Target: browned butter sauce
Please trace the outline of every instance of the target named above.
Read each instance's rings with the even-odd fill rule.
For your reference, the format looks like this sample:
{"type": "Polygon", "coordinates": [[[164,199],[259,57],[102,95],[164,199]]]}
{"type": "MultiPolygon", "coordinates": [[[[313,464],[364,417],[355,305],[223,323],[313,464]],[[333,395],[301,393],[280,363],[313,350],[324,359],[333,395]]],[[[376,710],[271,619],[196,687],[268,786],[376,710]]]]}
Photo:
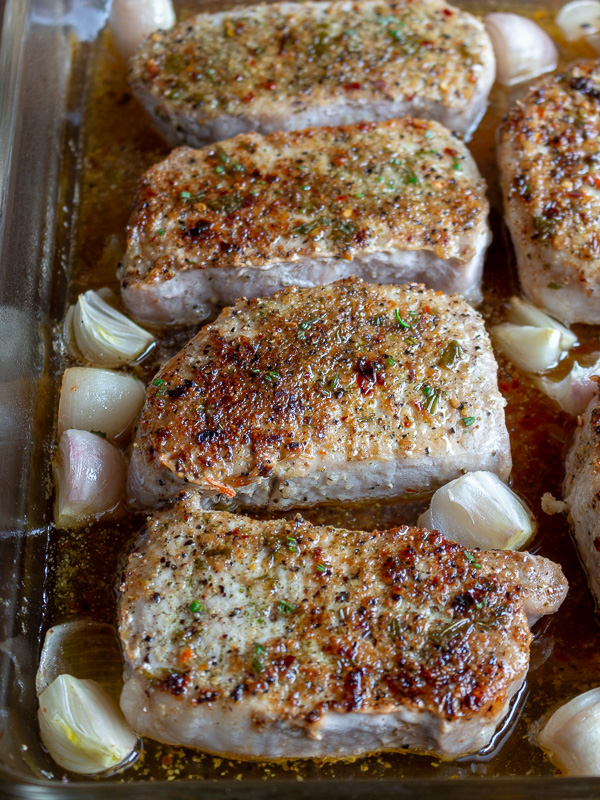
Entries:
{"type": "MultiPolygon", "coordinates": [[[[306,761],[281,763],[242,762],[145,741],[141,759],[133,768],[109,780],[216,778],[266,780],[276,777],[295,781],[307,779],[422,778],[550,774],[557,772],[533,742],[533,734],[544,715],[559,703],[600,683],[600,632],[591,597],[564,517],[544,515],[539,502],[545,491],[561,496],[563,457],[575,422],[532,387],[525,376],[500,357],[500,388],[508,400],[507,419],[513,451],[513,488],[529,502],[539,521],[539,532],[529,550],[561,563],[571,588],[560,613],[536,626],[528,680],[492,744],[482,753],[447,764],[430,757],[386,753],[344,763],[306,761]]],[[[70,299],[85,289],[109,285],[116,289],[115,271],[137,180],[146,167],[167,155],[168,149],[150,127],[146,116],[130,93],[123,68],[106,33],[100,42],[94,71],[89,77],[89,97],[84,130],[84,151],[70,299]]],[[[114,623],[119,566],[144,516],[122,513],[109,522],[100,523],[77,533],[53,531],[49,574],[47,624],[84,616],[114,623]]],[[[495,162],[495,131],[503,113],[526,85],[510,91],[494,88],[489,109],[470,146],[489,185],[494,236],[485,268],[485,298],[481,310],[489,324],[503,320],[505,301],[518,290],[512,251],[501,218],[495,162]]],[[[314,508],[303,513],[310,521],[366,530],[416,522],[420,505],[403,503],[352,508],[314,508]]],[[[552,26],[554,11],[561,5],[532,2],[527,6],[497,2],[463,2],[456,4],[476,13],[492,10],[520,11],[533,17],[553,34],[561,48],[561,67],[578,57],[594,55],[584,47],[568,48],[552,26]]],[[[137,369],[142,378],[148,379],[159,362],[178,349],[195,331],[188,330],[160,341],[152,358],[137,369]]],[[[600,349],[597,327],[575,326],[583,350],[600,349]]]]}

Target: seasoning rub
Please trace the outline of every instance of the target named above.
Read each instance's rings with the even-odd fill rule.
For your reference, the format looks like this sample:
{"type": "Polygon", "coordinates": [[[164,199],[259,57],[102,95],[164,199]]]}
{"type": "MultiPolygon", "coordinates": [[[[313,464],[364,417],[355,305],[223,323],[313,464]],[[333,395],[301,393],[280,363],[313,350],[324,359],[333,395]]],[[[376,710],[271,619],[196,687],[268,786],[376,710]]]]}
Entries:
{"type": "Polygon", "coordinates": [[[485,185],[466,146],[438,123],[405,119],[269,135],[247,134],[201,150],[178,149],[142,177],[128,231],[127,251],[120,272],[123,300],[136,318],[155,324],[178,324],[203,320],[221,305],[233,304],[239,297],[265,296],[289,285],[313,286],[351,275],[382,283],[420,281],[444,292],[458,292],[477,300],[484,256],[490,237],[485,185]]]}

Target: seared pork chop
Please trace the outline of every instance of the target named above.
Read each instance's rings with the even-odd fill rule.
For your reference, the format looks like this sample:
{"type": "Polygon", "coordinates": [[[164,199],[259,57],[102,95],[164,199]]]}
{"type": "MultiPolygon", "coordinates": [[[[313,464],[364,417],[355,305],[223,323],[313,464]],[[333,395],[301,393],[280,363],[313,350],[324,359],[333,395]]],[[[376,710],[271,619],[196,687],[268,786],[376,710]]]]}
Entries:
{"type": "Polygon", "coordinates": [[[161,369],[150,385],[137,431],[129,473],[128,495],[133,505],[152,506],[168,500],[186,484],[195,484],[209,505],[232,495],[240,506],[280,508],[387,498],[429,491],[469,470],[490,470],[507,479],[511,466],[509,439],[504,420],[504,400],[498,391],[496,363],[481,316],[458,296],[446,296],[417,285],[376,287],[351,277],[323,287],[285,290],[268,299],[240,301],[203,330],[161,369]]]}
{"type": "Polygon", "coordinates": [[[151,119],[169,142],[200,145],[249,131],[295,130],[315,125],[352,123],[361,120],[385,120],[413,114],[437,120],[463,134],[473,129],[483,114],[495,73],[493,47],[480,20],[439,0],[412,0],[275,3],[200,14],[167,31],[154,32],[138,49],[132,59],[129,78],[133,91],[149,112],[151,119]]]}
{"type": "Polygon", "coordinates": [[[150,517],[128,562],[121,588],[120,631],[126,662],[121,706],[130,725],[139,733],[166,742],[236,756],[270,758],[357,756],[380,750],[416,751],[451,759],[485,747],[525,677],[529,664],[530,624],[542,615],[556,612],[568,587],[558,564],[526,553],[469,551],[439,534],[408,527],[368,533],[311,525],[301,520],[256,521],[222,512],[204,512],[196,496],[187,496],[173,508],[150,517]]]}
{"type": "Polygon", "coordinates": [[[155,324],[178,324],[205,320],[218,306],[232,304],[240,297],[265,296],[289,285],[314,286],[353,274],[381,284],[417,280],[442,291],[462,293],[478,300],[483,258],[490,238],[485,185],[467,148],[438,123],[409,119],[259,136],[251,133],[203,150],[179,149],[143,176],[128,229],[127,251],[120,272],[123,300],[136,319],[155,324]]]}
{"type": "Polygon", "coordinates": [[[569,509],[569,518],[583,565],[586,571],[588,582],[596,603],[600,603],[600,399],[596,393],[579,422],[574,439],[566,459],[565,499],[569,509]]]}
{"type": "Polygon", "coordinates": [[[600,323],[600,64],[596,60],[577,65],[557,76],[551,76],[538,83],[509,113],[501,126],[498,152],[507,223],[515,246],[519,276],[524,293],[535,303],[546,308],[557,318],[568,324],[575,322],[600,323]]]}

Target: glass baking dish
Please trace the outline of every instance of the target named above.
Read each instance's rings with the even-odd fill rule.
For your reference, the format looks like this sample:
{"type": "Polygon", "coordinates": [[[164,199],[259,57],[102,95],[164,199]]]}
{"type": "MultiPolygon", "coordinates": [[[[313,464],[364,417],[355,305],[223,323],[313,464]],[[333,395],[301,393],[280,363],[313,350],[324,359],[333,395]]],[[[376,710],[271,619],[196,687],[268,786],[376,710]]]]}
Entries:
{"type": "MultiPolygon", "coordinates": [[[[0,796],[25,798],[110,796],[181,798],[190,797],[231,798],[288,797],[425,798],[440,795],[468,800],[487,794],[497,798],[586,798],[600,796],[600,779],[557,779],[541,757],[530,768],[506,769],[507,776],[481,777],[481,766],[492,756],[494,748],[454,766],[412,756],[404,773],[387,762],[402,763],[399,756],[367,759],[337,766],[311,762],[296,771],[283,768],[261,769],[240,762],[223,771],[213,758],[190,779],[146,779],[142,770],[136,776],[120,775],[101,780],[62,779],[38,742],[34,681],[43,634],[53,621],[49,592],[53,563],[51,516],[51,456],[58,389],[63,362],[56,335],[72,286],[76,260],[85,257],[79,236],[87,152],[85,122],[91,95],[97,88],[95,77],[109,0],[6,0],[3,6],[0,53],[0,765],[0,796]]],[[[493,162],[493,132],[488,123],[487,146],[479,145],[478,160],[488,179],[493,162]]],[[[494,9],[515,10],[515,3],[462,1],[460,5],[479,14],[494,9]]],[[[547,11],[547,6],[532,0],[517,7],[531,13],[547,11]]],[[[565,559],[577,570],[575,550],[568,544],[565,559]]],[[[499,749],[512,723],[510,719],[494,744],[499,749]]],[[[594,619],[590,599],[586,599],[585,624],[594,619]]],[[[208,7],[206,0],[186,3],[187,9],[208,7]]],[[[490,196],[497,203],[495,184],[490,180],[490,196]]],[[[526,703],[527,688],[517,702],[526,703]]],[[[130,200],[121,198],[124,209],[130,200]]]]}

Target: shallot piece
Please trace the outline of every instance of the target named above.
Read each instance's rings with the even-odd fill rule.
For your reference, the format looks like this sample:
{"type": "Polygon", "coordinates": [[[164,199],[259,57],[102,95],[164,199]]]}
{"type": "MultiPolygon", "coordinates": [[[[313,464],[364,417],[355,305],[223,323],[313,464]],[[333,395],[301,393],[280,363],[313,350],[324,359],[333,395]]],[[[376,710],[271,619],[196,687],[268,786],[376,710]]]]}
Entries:
{"type": "Polygon", "coordinates": [[[551,761],[565,773],[574,776],[600,776],[600,686],[579,695],[559,708],[551,717],[537,737],[538,744],[548,755],[551,761]]]}
{"type": "Polygon", "coordinates": [[[133,762],[139,738],[128,726],[115,700],[95,681],[78,679],[62,673],[40,694],[38,716],[42,741],[55,762],[64,769],[81,774],[99,774],[133,762]]]}
{"type": "Polygon", "coordinates": [[[115,439],[128,431],[141,410],[145,396],[145,388],[142,382],[133,377],[108,370],[84,367],[76,367],[65,370],[62,382],[58,416],[58,435],[69,429],[86,430],[92,432],[100,432],[110,439],[115,439]]]}
{"type": "Polygon", "coordinates": [[[553,328],[559,332],[561,336],[560,345],[561,350],[567,351],[573,347],[578,343],[578,339],[572,331],[540,309],[530,303],[523,300],[518,297],[514,296],[510,298],[507,316],[509,321],[514,324],[522,326],[531,326],[543,329],[553,328]]]}
{"type": "Polygon", "coordinates": [[[555,69],[558,63],[558,51],[553,41],[547,33],[530,19],[513,13],[491,13],[485,17],[484,22],[493,45],[496,59],[496,79],[501,85],[510,86],[528,80],[555,69]]]}
{"type": "Polygon", "coordinates": [[[429,509],[419,517],[418,526],[437,531],[468,548],[515,550],[521,547],[534,536],[537,528],[535,517],[517,495],[503,483],[497,475],[490,472],[478,471],[468,473],[438,489],[433,495],[429,509]]]}
{"type": "Polygon", "coordinates": [[[561,344],[561,333],[553,327],[547,328],[541,328],[530,325],[517,325],[510,323],[503,323],[493,327],[491,331],[494,342],[499,349],[518,367],[527,372],[542,372],[556,366],[562,353],[561,344]]]}
{"type": "Polygon", "coordinates": [[[164,30],[172,28],[176,20],[172,0],[113,0],[110,15],[110,25],[116,41],[117,47],[124,60],[128,60],[138,45],[152,33],[157,30],[164,30]]]}
{"type": "Polygon", "coordinates": [[[77,303],[69,308],[65,317],[63,334],[66,346],[74,357],[96,366],[105,367],[115,367],[132,363],[146,352],[154,341],[153,336],[107,302],[100,292],[89,290],[78,297],[77,303]]]}
{"type": "Polygon", "coordinates": [[[62,434],[54,461],[54,469],[56,489],[55,520],[57,526],[63,528],[76,528],[115,508],[119,504],[125,485],[126,463],[121,451],[97,434],[78,430],[67,430],[62,434]]]}
{"type": "Polygon", "coordinates": [[[569,373],[561,381],[554,381],[545,377],[532,377],[533,382],[538,389],[556,402],[566,412],[574,416],[582,414],[597,390],[596,382],[592,379],[600,374],[600,353],[599,358],[591,367],[583,367],[575,361],[569,373]]]}
{"type": "Polygon", "coordinates": [[[596,0],[575,0],[563,6],[556,17],[556,22],[567,41],[572,42],[583,39],[600,54],[600,2],[596,0]]]}

